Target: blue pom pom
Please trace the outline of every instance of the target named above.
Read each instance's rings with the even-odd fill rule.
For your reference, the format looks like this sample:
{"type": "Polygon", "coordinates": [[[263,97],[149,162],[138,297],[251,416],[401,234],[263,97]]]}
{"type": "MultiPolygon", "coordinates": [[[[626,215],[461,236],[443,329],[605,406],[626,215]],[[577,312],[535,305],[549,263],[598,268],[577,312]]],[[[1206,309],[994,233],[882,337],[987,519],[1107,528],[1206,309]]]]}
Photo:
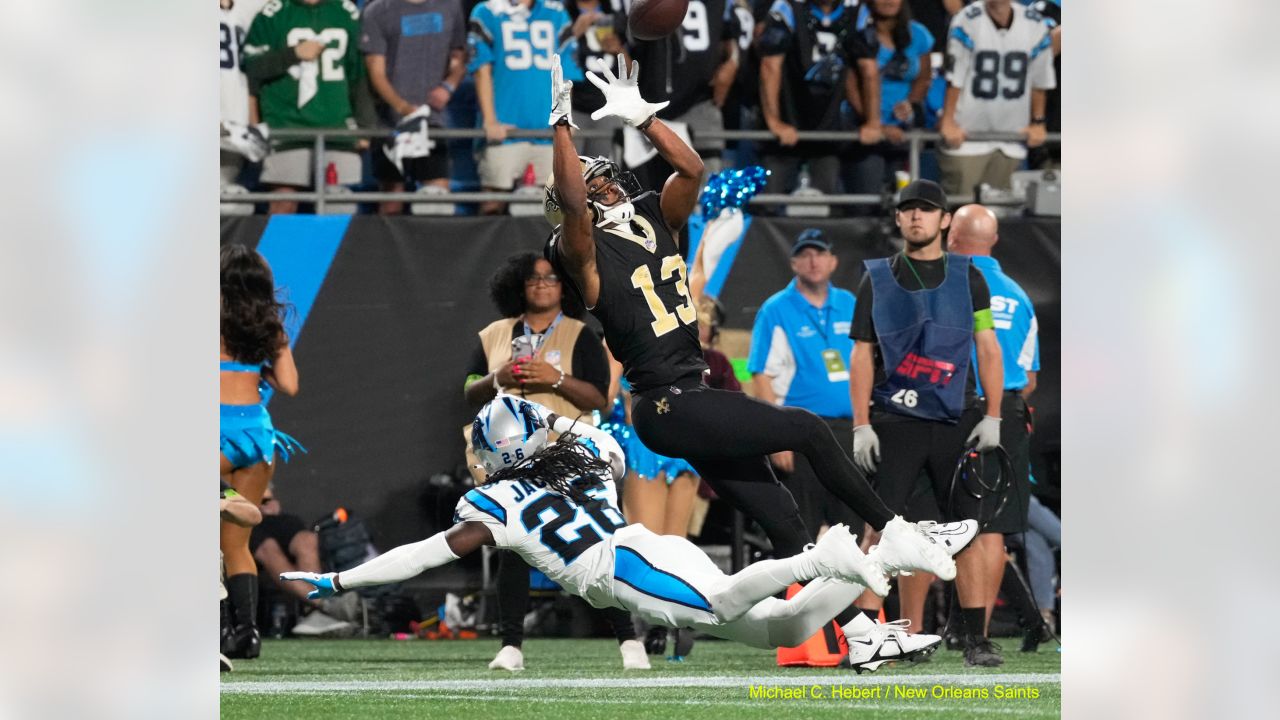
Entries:
{"type": "Polygon", "coordinates": [[[751,198],[765,187],[770,171],[760,166],[750,166],[745,168],[726,170],[717,173],[710,178],[704,188],[699,200],[704,216],[709,219],[716,216],[725,208],[744,208],[751,198]]]}

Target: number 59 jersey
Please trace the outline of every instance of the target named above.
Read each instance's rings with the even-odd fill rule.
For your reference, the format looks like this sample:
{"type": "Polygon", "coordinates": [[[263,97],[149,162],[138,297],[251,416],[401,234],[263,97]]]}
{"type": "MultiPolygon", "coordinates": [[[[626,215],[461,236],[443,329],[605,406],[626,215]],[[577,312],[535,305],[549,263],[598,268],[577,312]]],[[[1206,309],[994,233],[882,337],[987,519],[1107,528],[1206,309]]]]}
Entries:
{"type": "Polygon", "coordinates": [[[604,486],[587,491],[593,502],[582,505],[548,488],[541,481],[518,479],[485,484],[466,493],[456,507],[454,522],[472,521],[484,523],[489,529],[498,548],[514,550],[530,565],[541,571],[572,594],[582,597],[596,607],[612,606],[613,566],[613,533],[627,525],[618,506],[616,486],[606,470],[601,476],[604,486]]]}
{"type": "MultiPolygon", "coordinates": [[[[697,315],[688,287],[688,270],[677,241],[665,223],[658,193],[647,193],[632,200],[636,214],[628,224],[592,228],[596,263],[600,284],[599,297],[591,312],[601,322],[609,350],[623,366],[626,377],[636,393],[669,384],[682,377],[707,371],[698,335],[697,315]]],[[[548,244],[545,254],[559,275],[573,285],[572,275],[565,271],[559,252],[561,228],[556,228],[548,244]]]]}

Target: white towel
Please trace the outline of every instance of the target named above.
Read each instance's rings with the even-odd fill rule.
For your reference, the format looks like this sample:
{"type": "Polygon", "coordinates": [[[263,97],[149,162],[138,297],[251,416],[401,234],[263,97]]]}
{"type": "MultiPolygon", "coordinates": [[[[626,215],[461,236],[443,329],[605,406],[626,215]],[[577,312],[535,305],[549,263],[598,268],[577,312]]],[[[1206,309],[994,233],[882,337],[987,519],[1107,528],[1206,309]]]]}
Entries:
{"type": "Polygon", "coordinates": [[[305,105],[317,94],[320,69],[318,59],[308,61],[301,61],[297,65],[299,71],[298,82],[298,92],[297,107],[301,108],[305,105]]]}

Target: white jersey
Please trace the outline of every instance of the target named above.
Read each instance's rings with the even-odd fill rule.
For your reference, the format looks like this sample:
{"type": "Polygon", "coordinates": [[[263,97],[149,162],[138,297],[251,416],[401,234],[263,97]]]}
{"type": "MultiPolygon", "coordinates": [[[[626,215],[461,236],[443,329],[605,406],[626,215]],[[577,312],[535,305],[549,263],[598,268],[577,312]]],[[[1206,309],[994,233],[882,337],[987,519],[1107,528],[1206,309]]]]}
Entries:
{"type": "MultiPolygon", "coordinates": [[[[1031,89],[1052,89],[1056,84],[1049,22],[1033,9],[1014,4],[1012,22],[1007,29],[998,29],[982,2],[976,2],[958,13],[952,18],[948,40],[948,83],[961,91],[955,114],[956,123],[967,133],[986,132],[1018,132],[1030,123],[1031,89]]],[[[1027,148],[1021,143],[972,142],[964,142],[960,148],[943,150],[955,155],[981,155],[997,149],[1014,158],[1025,158],[1027,148]]]]}
{"type": "MultiPolygon", "coordinates": [[[[545,483],[528,479],[506,480],[484,484],[466,493],[456,506],[454,522],[480,521],[488,527],[498,548],[514,550],[531,566],[537,568],[570,593],[582,597],[596,607],[613,606],[614,555],[613,534],[627,525],[618,507],[616,486],[609,470],[598,475],[603,484],[586,492],[594,501],[584,506],[546,487],[545,483]]],[[[586,436],[577,441],[598,456],[621,455],[621,451],[608,435],[600,433],[613,447],[599,447],[604,444],[586,436]]]]}
{"type": "Polygon", "coordinates": [[[234,0],[230,2],[224,2],[220,9],[220,90],[221,120],[242,124],[249,124],[249,101],[248,82],[241,66],[243,40],[254,18],[268,0],[234,0]]]}

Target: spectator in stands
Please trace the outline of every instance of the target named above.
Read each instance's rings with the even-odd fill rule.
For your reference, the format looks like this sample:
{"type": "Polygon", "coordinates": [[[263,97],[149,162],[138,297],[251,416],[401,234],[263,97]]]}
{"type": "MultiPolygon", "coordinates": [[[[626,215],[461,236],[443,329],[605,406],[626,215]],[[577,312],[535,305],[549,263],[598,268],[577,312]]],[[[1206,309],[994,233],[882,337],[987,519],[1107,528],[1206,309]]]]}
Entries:
{"type": "MultiPolygon", "coordinates": [[[[365,65],[373,91],[381,101],[378,105],[379,117],[383,124],[394,127],[424,105],[429,108],[428,129],[444,127],[444,109],[466,73],[465,51],[466,29],[461,6],[457,0],[376,0],[367,6],[362,14],[360,50],[365,54],[365,65]]],[[[404,190],[406,180],[447,190],[449,186],[448,153],[444,143],[432,142],[429,154],[424,157],[403,158],[401,169],[388,157],[394,148],[392,140],[376,144],[372,152],[373,171],[383,191],[399,192],[404,190]]],[[[380,214],[398,214],[403,212],[403,202],[388,202],[380,204],[380,214]]]]}
{"type": "MultiPolygon", "coordinates": [[[[251,528],[262,521],[262,515],[258,507],[239,494],[226,482],[222,480],[220,491],[220,520],[244,528],[251,528]]],[[[224,638],[231,630],[231,613],[227,603],[228,593],[225,582],[225,566],[220,571],[220,598],[221,633],[224,638]]],[[[231,661],[225,654],[220,652],[220,670],[225,673],[234,670],[231,661]]]]}
{"type": "MultiPolygon", "coordinates": [[[[556,414],[592,423],[592,411],[605,409],[609,377],[608,362],[601,337],[579,319],[586,311],[574,295],[563,295],[561,281],[546,260],[531,252],[509,257],[490,280],[490,297],[502,318],[481,329],[464,386],[465,399],[475,407],[483,406],[500,392],[521,396],[552,409],[556,414]]],[[[490,669],[523,670],[522,646],[530,586],[528,566],[512,552],[499,552],[498,589],[499,626],[503,644],[490,669]]],[[[628,613],[605,610],[620,643],[633,643],[622,648],[624,667],[648,667],[647,659],[636,641],[628,613]]],[[[468,450],[468,466],[474,468],[479,462],[468,450]]],[[[471,427],[469,422],[463,432],[469,446],[471,427]]]]}
{"type": "Polygon", "coordinates": [[[849,58],[859,58],[868,52],[877,64],[879,75],[879,105],[868,110],[858,83],[859,75],[846,68],[845,72],[849,85],[848,94],[863,126],[871,122],[880,123],[886,141],[875,145],[860,145],[856,150],[846,178],[846,190],[853,193],[880,193],[893,176],[893,170],[906,169],[908,152],[905,143],[905,131],[922,125],[925,113],[923,106],[933,76],[929,56],[934,39],[925,27],[912,19],[909,5],[903,0],[870,0],[870,22],[856,33],[849,35],[844,49],[849,58]],[[868,117],[868,112],[878,114],[875,119],[868,117]]]}
{"type": "MultiPolygon", "coordinates": [[[[756,45],[760,56],[760,99],[764,126],[777,137],[777,143],[764,146],[764,165],[772,171],[766,193],[790,191],[802,163],[807,163],[812,186],[828,194],[838,190],[841,160],[848,158],[850,148],[827,142],[798,142],[798,130],[853,130],[853,119],[842,107],[847,98],[844,80],[844,54],[839,50],[857,29],[857,6],[840,0],[775,0],[756,45]]],[[[858,60],[856,69],[867,92],[878,87],[878,73],[872,56],[858,60]]],[[[882,140],[877,121],[858,129],[860,142],[871,145],[882,140]]],[[[868,107],[878,106],[878,99],[864,101],[868,107]]]]}
{"type": "MultiPolygon", "coordinates": [[[[739,51],[737,42],[740,32],[738,17],[727,0],[690,0],[684,24],[670,37],[652,41],[631,40],[628,47],[630,55],[645,69],[639,78],[641,96],[669,100],[669,105],[657,113],[657,117],[676,129],[686,128],[709,174],[721,170],[721,154],[726,144],[720,139],[698,138],[698,132],[722,131],[724,126],[721,110],[739,68],[739,51]]],[[[649,160],[631,166],[643,188],[659,189],[673,171],[672,166],[654,152],[649,160]]]]}
{"type": "MultiPolygon", "coordinates": [[[[622,38],[625,26],[625,17],[622,13],[622,0],[575,0],[571,6],[571,14],[576,13],[572,27],[572,33],[577,42],[576,62],[581,70],[591,70],[600,75],[605,68],[616,72],[616,56],[625,51],[622,38]]],[[[604,105],[604,99],[598,88],[588,82],[575,85],[572,97],[574,122],[583,130],[618,131],[623,127],[622,121],[613,115],[594,120],[589,116],[604,105]]],[[[582,138],[580,146],[583,155],[612,157],[614,141],[612,137],[599,138],[582,138]]]]}
{"type": "MultiPolygon", "coordinates": [[[[485,190],[494,192],[511,191],[531,164],[538,185],[551,174],[552,149],[550,139],[512,139],[507,137],[510,129],[545,130],[550,110],[552,54],[560,54],[566,80],[579,81],[584,77],[575,60],[576,46],[568,13],[558,0],[511,0],[511,4],[492,2],[477,4],[471,14],[469,42],[471,58],[468,68],[475,76],[476,93],[487,143],[480,152],[479,169],[480,181],[485,190]]],[[[486,202],[480,205],[481,214],[498,214],[505,211],[506,203],[486,202]]]]}
{"type": "MultiPolygon", "coordinates": [[[[850,369],[854,435],[854,460],[865,473],[876,475],[876,489],[892,512],[903,513],[920,473],[927,473],[945,521],[973,518],[984,522],[980,500],[953,487],[950,479],[962,454],[971,443],[981,453],[999,445],[1002,398],[999,393],[978,397],[976,379],[980,372],[983,388],[1003,388],[1001,352],[993,330],[990,296],[984,277],[968,258],[942,250],[942,232],[951,222],[946,196],[935,182],[916,180],[902,189],[894,217],[905,241],[904,251],[889,258],[869,260],[857,293],[851,335],[855,341],[850,369]],[[969,359],[976,348],[978,363],[975,369],[969,359]]],[[[1002,535],[983,531],[956,558],[957,584],[967,665],[1001,665],[999,650],[987,640],[985,615],[986,573],[994,555],[1003,556],[1002,535]]],[[[920,572],[898,580],[904,614],[918,630],[930,575],[920,572]]],[[[875,594],[865,593],[856,604],[869,615],[877,614],[882,602],[875,594]]]]}
{"type": "Polygon", "coordinates": [[[965,5],[966,0],[909,0],[912,17],[923,25],[933,39],[933,44],[930,48],[929,52],[946,53],[947,35],[952,17],[965,5]]]}
{"type": "Polygon", "coordinates": [[[250,101],[248,80],[243,71],[243,42],[253,19],[264,4],[266,0],[220,0],[220,103],[222,130],[220,154],[220,178],[222,187],[235,186],[246,156],[244,148],[230,139],[228,135],[238,132],[251,133],[249,126],[259,122],[256,104],[250,101]]]}
{"type": "MultiPolygon", "coordinates": [[[[991,253],[998,240],[998,219],[992,211],[981,205],[973,204],[959,208],[954,214],[947,244],[951,251],[972,257],[972,261],[982,274],[989,288],[995,334],[1000,345],[1004,383],[1002,389],[1000,444],[1009,455],[1013,471],[1002,510],[990,519],[982,532],[1013,534],[1026,533],[1030,487],[1030,432],[1031,414],[1028,401],[1035,388],[1039,362],[1038,324],[1030,298],[1018,283],[1004,273],[991,253]]],[[[986,617],[989,623],[1005,570],[1004,553],[991,553],[987,575],[986,617]]],[[[985,394],[987,388],[979,388],[979,392],[985,394]]]]}
{"type": "Polygon", "coordinates": [[[953,18],[949,37],[947,66],[948,88],[939,128],[944,144],[939,159],[943,186],[947,192],[967,194],[982,182],[1000,188],[1009,188],[1011,175],[1027,156],[1027,150],[1044,144],[1046,129],[1046,91],[1056,86],[1053,61],[1051,28],[1035,9],[1012,6],[1012,0],[987,0],[969,6],[953,18]],[[970,133],[1001,133],[1022,134],[1026,142],[968,141],[970,133]]]}
{"type": "MultiPolygon", "coordinates": [[[[1057,82],[1046,94],[1046,130],[1050,133],[1061,133],[1061,90],[1062,80],[1061,57],[1061,9],[1060,0],[1036,0],[1029,2],[1022,0],[1042,15],[1052,28],[1051,34],[1054,57],[1054,71],[1057,82]]],[[[1061,145],[1057,143],[1047,143],[1039,148],[1034,149],[1029,153],[1028,162],[1029,167],[1049,169],[1061,167],[1061,145]]]]}
{"type": "Polygon", "coordinates": [[[742,390],[732,364],[727,356],[716,348],[721,326],[725,320],[725,311],[721,303],[713,296],[704,294],[697,301],[699,327],[699,338],[709,370],[705,377],[706,383],[710,388],[737,391],[742,390]]]}
{"type": "MultiPolygon", "coordinates": [[[[799,234],[791,250],[792,282],[764,302],[756,316],[748,362],[756,397],[769,403],[809,410],[822,418],[847,452],[852,456],[852,419],[847,361],[855,345],[848,335],[856,301],[850,292],[832,286],[830,279],[839,264],[823,231],[810,228],[799,234]]],[[[807,459],[788,450],[771,456],[775,469],[790,476],[789,486],[796,498],[806,525],[817,536],[822,528],[843,522],[860,535],[864,521],[821,485],[807,459]]]]}
{"type": "MultiPolygon", "coordinates": [[[[339,597],[323,600],[308,600],[307,595],[309,588],[298,588],[296,583],[281,582],[280,573],[297,571],[322,572],[318,535],[298,516],[284,513],[272,487],[269,486],[261,501],[262,522],[252,529],[250,540],[250,547],[262,575],[270,579],[271,585],[300,604],[304,615],[293,628],[293,635],[314,636],[347,633],[355,627],[343,618],[351,611],[342,604],[358,598],[348,593],[349,600],[339,602],[339,597]]],[[[270,628],[276,632],[282,632],[285,628],[270,628]]]]}
{"type": "MultiPolygon", "coordinates": [[[[355,42],[359,35],[359,12],[351,0],[280,0],[267,5],[251,24],[245,46],[245,71],[258,98],[261,117],[272,129],[295,128],[337,129],[357,127],[357,116],[365,127],[375,123],[363,65],[355,42]]],[[[260,180],[274,192],[289,192],[328,181],[326,177],[313,178],[314,163],[311,140],[293,140],[276,142],[273,151],[264,161],[260,180]]],[[[363,143],[345,139],[328,140],[321,170],[333,166],[338,185],[358,184],[362,175],[361,157],[353,151],[363,143]]],[[[295,201],[270,202],[270,213],[293,213],[298,209],[295,201]]]]}
{"type": "MultiPolygon", "coordinates": [[[[1056,594],[1053,579],[1058,570],[1054,554],[1061,546],[1061,519],[1041,503],[1037,497],[1032,495],[1029,503],[1028,530],[1024,538],[1024,545],[1027,556],[1028,578],[1034,600],[1046,628],[1055,636],[1058,630],[1055,615],[1056,594]]],[[[1036,645],[1044,641],[1043,635],[1035,636],[1029,632],[1024,641],[1024,650],[1034,640],[1036,645]]]]}

